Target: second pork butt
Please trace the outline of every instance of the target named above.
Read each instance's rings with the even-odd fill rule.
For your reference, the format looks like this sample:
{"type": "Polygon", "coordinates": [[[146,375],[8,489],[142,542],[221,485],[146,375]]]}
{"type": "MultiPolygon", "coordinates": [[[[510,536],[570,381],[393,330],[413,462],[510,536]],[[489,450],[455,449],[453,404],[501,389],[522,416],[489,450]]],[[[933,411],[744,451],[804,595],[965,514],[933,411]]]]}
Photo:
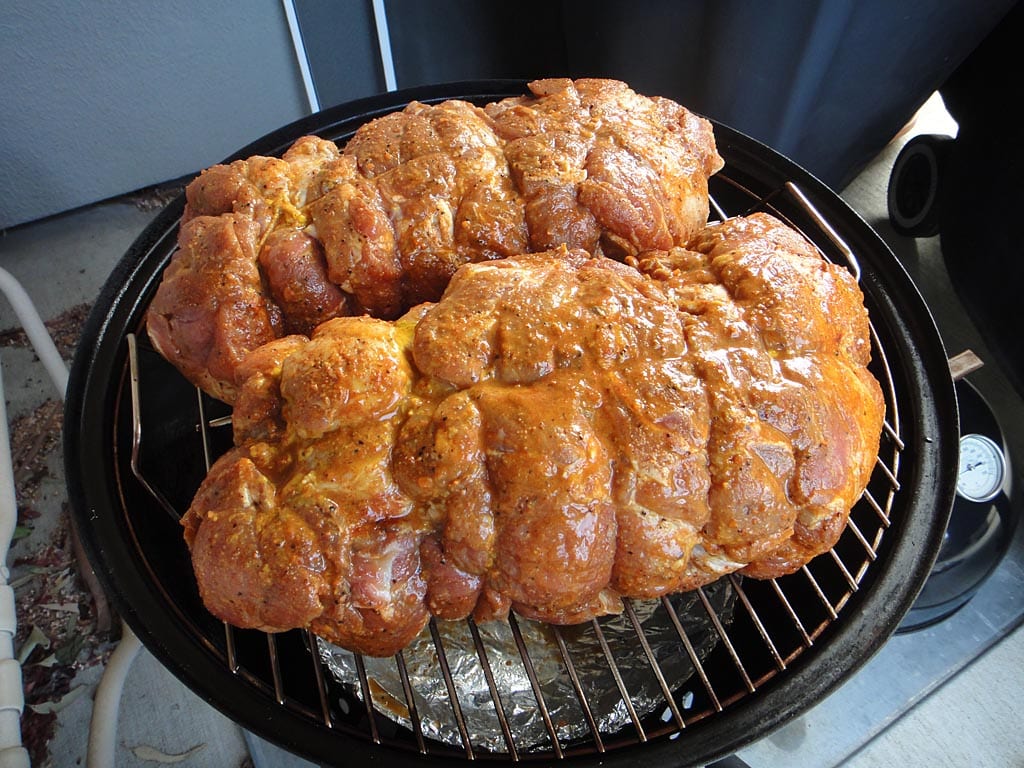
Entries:
{"type": "Polygon", "coordinates": [[[317,324],[333,317],[364,314],[392,320],[419,302],[437,300],[459,265],[563,246],[619,258],[683,244],[707,223],[709,177],[722,167],[710,124],[669,99],[641,96],[619,81],[550,79],[530,83],[531,94],[479,107],[457,99],[430,105],[417,102],[363,125],[343,147],[314,136],[302,137],[280,158],[257,156],[210,168],[188,185],[179,243],[147,313],[148,334],[157,350],[195,384],[226,403],[236,399],[235,366],[255,347],[290,333],[309,334],[317,324]]]}

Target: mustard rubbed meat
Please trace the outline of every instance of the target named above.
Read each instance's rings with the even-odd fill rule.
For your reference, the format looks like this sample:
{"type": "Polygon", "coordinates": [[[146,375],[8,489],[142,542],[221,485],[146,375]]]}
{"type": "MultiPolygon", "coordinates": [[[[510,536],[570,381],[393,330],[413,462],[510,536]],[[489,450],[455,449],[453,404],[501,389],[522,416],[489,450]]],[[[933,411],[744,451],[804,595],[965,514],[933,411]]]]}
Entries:
{"type": "Polygon", "coordinates": [[[234,369],[251,349],[291,333],[307,334],[329,318],[362,314],[393,320],[420,302],[437,300],[460,265],[564,246],[621,259],[649,250],[683,245],[707,222],[707,181],[721,166],[710,123],[668,99],[641,96],[619,81],[551,79],[530,83],[531,94],[479,107],[457,99],[430,105],[417,102],[363,125],[343,147],[314,136],[301,137],[279,158],[257,156],[208,169],[188,185],[179,242],[147,313],[148,334],[156,349],[196,385],[230,404],[237,396],[234,369]]]}
{"type": "Polygon", "coordinates": [[[212,467],[183,521],[202,598],[212,613],[235,625],[276,631],[305,626],[340,646],[371,655],[392,655],[412,640],[431,617],[493,619],[512,612],[552,623],[575,623],[621,609],[621,598],[653,598],[698,587],[733,571],[764,579],[789,573],[834,544],[871,474],[885,410],[880,388],[866,368],[870,355],[868,318],[859,289],[847,271],[826,262],[801,236],[768,215],[756,214],[709,226],[680,247],[638,250],[624,262],[567,247],[462,265],[437,301],[420,303],[393,321],[366,316],[330,318],[307,335],[289,334],[256,348],[236,366],[235,446],[212,467]]]}

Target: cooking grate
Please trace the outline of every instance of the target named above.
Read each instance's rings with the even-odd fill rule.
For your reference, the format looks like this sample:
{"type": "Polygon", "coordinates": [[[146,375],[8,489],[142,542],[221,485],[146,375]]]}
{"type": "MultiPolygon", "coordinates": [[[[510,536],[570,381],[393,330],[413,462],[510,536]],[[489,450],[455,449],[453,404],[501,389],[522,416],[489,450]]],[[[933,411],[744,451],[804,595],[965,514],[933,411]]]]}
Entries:
{"type": "MultiPolygon", "coordinates": [[[[455,751],[470,760],[498,750],[515,761],[562,759],[575,753],[610,750],[677,735],[694,723],[724,710],[763,687],[810,647],[839,616],[875,560],[889,522],[894,498],[899,491],[901,442],[895,384],[883,350],[874,335],[874,372],[886,391],[887,411],[883,440],[872,481],[850,518],[849,527],[835,547],[791,576],[760,583],[732,574],[717,584],[697,590],[685,614],[667,597],[653,607],[673,627],[679,652],[685,654],[689,669],[683,674],[665,672],[632,600],[625,601],[625,615],[633,642],[619,642],[618,659],[608,639],[605,619],[589,622],[611,683],[618,692],[610,709],[621,709],[623,725],[608,733],[599,724],[610,720],[588,697],[566,628],[547,628],[586,729],[584,737],[566,737],[555,718],[527,641],[514,615],[507,624],[518,656],[514,661],[524,669],[545,733],[543,744],[523,744],[507,712],[509,691],[496,682],[495,665],[512,663],[506,651],[489,644],[471,618],[466,621],[476,658],[484,675],[501,743],[494,751],[475,745],[475,732],[465,717],[459,678],[448,662],[449,650],[435,621],[428,628],[436,675],[443,679],[445,696],[426,699],[415,691],[404,651],[391,660],[401,684],[399,691],[385,689],[360,656],[351,657],[356,675],[352,685],[341,684],[324,664],[323,644],[308,631],[276,636],[223,625],[221,643],[210,642],[228,670],[282,706],[323,725],[388,746],[430,755],[451,756],[455,751]],[[638,706],[623,668],[635,679],[640,664],[656,683],[660,701],[638,706]],[[439,698],[443,698],[456,737],[445,740],[435,721],[439,698]],[[687,625],[697,620],[698,630],[709,629],[713,641],[708,653],[701,653],[687,625]]],[[[149,456],[163,456],[169,448],[156,434],[153,442],[143,418],[142,396],[143,364],[163,368],[153,349],[144,345],[142,361],[136,334],[127,335],[132,428],[131,467],[134,477],[175,522],[188,506],[172,503],[142,468],[143,444],[149,456]]],[[[188,474],[200,477],[229,442],[230,416],[217,415],[223,406],[197,390],[187,422],[194,424],[194,445],[187,451],[200,467],[188,474]]],[[[827,258],[843,261],[859,279],[861,270],[854,254],[795,184],[788,181],[782,190],[816,226],[803,232],[827,258]]],[[[764,210],[798,225],[772,204],[775,195],[754,200],[741,213],[764,210]]],[[[751,194],[727,176],[717,179],[734,193],[751,194]]],[[[729,215],[715,197],[712,210],[722,219],[729,215]]]]}
{"type": "MultiPolygon", "coordinates": [[[[766,210],[805,234],[829,260],[847,265],[859,279],[872,320],[872,370],[886,394],[886,421],[874,473],[837,546],[792,575],[766,582],[731,576],[680,598],[628,603],[623,617],[599,619],[580,628],[548,628],[538,644],[536,627],[520,618],[502,626],[511,655],[498,649],[489,624],[457,623],[468,652],[451,644],[449,622],[433,623],[422,639],[434,693],[423,696],[423,658],[410,649],[389,660],[351,658],[343,679],[332,654],[307,631],[271,635],[226,627],[204,610],[178,522],[212,461],[230,446],[229,408],[193,388],[145,342],[144,312],[174,249],[184,200],[173,201],[139,237],[107,282],[83,330],[69,382],[64,435],[69,497],[85,550],[117,609],[152,653],[201,696],[245,727],[295,753],[325,764],[383,760],[394,766],[473,761],[618,765],[702,765],[759,738],[811,706],[859,668],[891,634],[921,588],[940,546],[954,493],[958,434],[955,396],[944,350],[928,310],[910,280],[879,237],[828,189],[782,155],[718,123],[715,138],[726,165],[710,182],[716,217],[766,210]],[[520,669],[526,692],[510,693],[503,686],[509,664],[520,669]],[[480,681],[471,695],[465,683],[467,655],[480,681]],[[492,740],[481,739],[480,713],[489,713],[492,740]],[[523,710],[537,711],[530,734],[522,727],[523,710]]],[[[343,143],[362,123],[410,102],[463,98],[480,104],[523,92],[522,82],[432,85],[340,105],[271,133],[230,158],[280,154],[299,136],[312,132],[343,143]]]]}

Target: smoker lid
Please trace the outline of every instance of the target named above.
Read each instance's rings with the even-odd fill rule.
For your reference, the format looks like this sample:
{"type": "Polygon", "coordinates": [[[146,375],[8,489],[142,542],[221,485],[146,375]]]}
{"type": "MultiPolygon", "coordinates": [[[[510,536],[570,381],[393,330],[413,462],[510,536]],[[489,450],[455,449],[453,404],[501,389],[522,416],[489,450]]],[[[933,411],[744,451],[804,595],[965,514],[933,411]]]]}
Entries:
{"type": "MultiPolygon", "coordinates": [[[[716,142],[727,166],[710,182],[715,205],[729,215],[765,209],[806,233],[831,260],[847,261],[858,276],[873,323],[873,370],[886,393],[887,421],[875,474],[838,546],[793,576],[763,583],[733,581],[740,599],[740,625],[729,630],[702,672],[710,694],[686,714],[683,727],[653,723],[648,734],[612,734],[600,750],[585,741],[553,752],[524,752],[517,759],[636,765],[657,761],[700,766],[764,735],[806,710],[861,667],[892,633],[920,590],[938,551],[954,497],[958,434],[956,398],[943,346],[929,311],[905,271],[875,232],[834,193],[789,160],[751,138],[715,122],[716,142]]],[[[204,472],[196,453],[224,451],[226,442],[196,444],[196,409],[203,408],[205,421],[225,415],[227,409],[192,390],[153,352],[139,351],[146,360],[138,383],[131,380],[127,340],[133,333],[144,337],[143,314],[174,249],[184,196],[169,204],[136,240],[108,279],[86,323],[72,367],[65,410],[64,453],[72,514],[87,554],[114,605],[151,652],[201,696],[243,726],[285,748],[323,763],[386,759],[395,766],[510,756],[449,747],[389,726],[378,714],[344,712],[352,701],[321,673],[311,636],[298,631],[276,636],[226,628],[206,612],[197,596],[187,551],[172,510],[184,511],[204,472]],[[146,430],[141,448],[159,446],[158,456],[146,455],[146,473],[172,513],[133,475],[133,384],[139,387],[146,430]]],[[[526,91],[523,81],[487,81],[409,89],[344,104],[292,123],[240,150],[231,159],[282,153],[298,136],[311,133],[342,142],[362,123],[417,100],[430,103],[455,97],[482,104],[526,91]]]]}

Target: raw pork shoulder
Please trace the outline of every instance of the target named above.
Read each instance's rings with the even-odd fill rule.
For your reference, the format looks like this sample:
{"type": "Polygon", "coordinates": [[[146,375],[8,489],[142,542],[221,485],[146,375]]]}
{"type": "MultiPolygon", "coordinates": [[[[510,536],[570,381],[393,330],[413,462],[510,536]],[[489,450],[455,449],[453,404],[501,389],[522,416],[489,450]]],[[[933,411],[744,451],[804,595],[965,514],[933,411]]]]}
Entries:
{"type": "Polygon", "coordinates": [[[553,623],[574,623],[621,609],[621,597],[650,598],[695,588],[736,570],[758,578],[788,574],[835,543],[873,468],[883,417],[881,390],[866,368],[870,352],[868,321],[859,287],[846,271],[823,260],[801,236],[765,214],[710,225],[685,249],[643,250],[626,264],[566,247],[458,268],[439,302],[420,304],[393,322],[364,316],[331,319],[307,336],[290,335],[259,347],[236,366],[235,447],[215,463],[183,521],[202,598],[213,614],[233,624],[273,631],[305,626],[340,646],[371,655],[392,655],[416,637],[431,616],[485,620],[515,612],[553,623]]]}
{"type": "Polygon", "coordinates": [[[148,333],[155,347],[191,381],[227,403],[236,399],[235,368],[250,350],[289,333],[309,334],[317,324],[333,317],[364,314],[393,320],[419,302],[437,300],[459,265],[566,246],[621,259],[648,250],[684,245],[708,220],[707,180],[722,167],[710,123],[668,99],[642,97],[617,80],[557,80],[532,82],[532,94],[480,107],[461,101],[418,103],[365,124],[340,151],[334,143],[311,136],[301,138],[280,158],[258,156],[208,169],[188,186],[178,248],[166,270],[147,315],[148,333]]]}

